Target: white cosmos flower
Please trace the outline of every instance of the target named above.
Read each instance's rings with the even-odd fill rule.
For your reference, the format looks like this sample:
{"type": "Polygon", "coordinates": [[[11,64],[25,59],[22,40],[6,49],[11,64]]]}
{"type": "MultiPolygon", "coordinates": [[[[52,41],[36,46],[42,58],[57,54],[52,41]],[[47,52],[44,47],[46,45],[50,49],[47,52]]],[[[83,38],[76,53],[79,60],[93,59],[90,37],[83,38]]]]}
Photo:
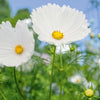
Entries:
{"type": "Polygon", "coordinates": [[[33,53],[34,45],[34,41],[32,32],[29,31],[27,25],[24,21],[18,21],[14,29],[13,27],[12,27],[10,23],[11,22],[6,21],[8,22],[3,22],[0,26],[0,64],[2,64],[8,66],[18,66],[22,64],[23,63],[27,62],[29,60],[33,53]]]}
{"type": "Polygon", "coordinates": [[[95,84],[91,82],[84,81],[84,83],[83,83],[86,89],[90,88],[92,86],[94,90],[96,88],[95,84]]]}
{"type": "Polygon", "coordinates": [[[70,8],[69,6],[63,5],[61,8],[59,5],[53,4],[49,4],[38,8],[32,12],[31,16],[33,24],[33,28],[35,32],[39,35],[39,40],[44,41],[51,44],[60,45],[65,43],[68,44],[75,41],[80,40],[87,36],[90,31],[90,29],[88,27],[89,23],[88,25],[86,18],[85,20],[85,14],[84,16],[83,12],[79,12],[78,10],[70,8]]]}
{"type": "Polygon", "coordinates": [[[80,75],[76,74],[77,75],[73,75],[73,76],[68,78],[68,81],[74,83],[75,84],[80,84],[81,83],[86,79],[84,78],[80,75]]]}

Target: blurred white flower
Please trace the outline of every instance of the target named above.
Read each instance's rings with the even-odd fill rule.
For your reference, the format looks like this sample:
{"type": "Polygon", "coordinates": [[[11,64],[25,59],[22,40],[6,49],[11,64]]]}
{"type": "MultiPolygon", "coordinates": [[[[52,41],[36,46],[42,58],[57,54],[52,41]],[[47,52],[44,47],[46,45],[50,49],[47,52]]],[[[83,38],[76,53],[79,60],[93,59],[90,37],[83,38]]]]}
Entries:
{"type": "Polygon", "coordinates": [[[75,84],[80,84],[81,83],[85,80],[84,77],[80,76],[82,75],[77,74],[76,75],[72,75],[74,76],[68,78],[68,81],[71,82],[75,84]]]}
{"type": "MultiPolygon", "coordinates": [[[[56,83],[52,83],[52,91],[57,95],[59,95],[60,94],[60,90],[57,84],[56,83]]],[[[62,94],[64,94],[64,91],[62,91],[62,94]]]]}
{"type": "Polygon", "coordinates": [[[89,41],[85,41],[85,45],[87,50],[88,51],[95,54],[99,52],[98,51],[94,46],[93,43],[92,43],[89,41]]]}
{"type": "Polygon", "coordinates": [[[99,66],[100,64],[100,59],[95,59],[95,61],[99,66]]]}
{"type": "Polygon", "coordinates": [[[39,36],[39,40],[44,41],[51,44],[57,45],[61,45],[66,43],[67,44],[71,43],[75,41],[81,40],[82,39],[88,35],[89,32],[90,34],[90,29],[88,27],[89,23],[88,25],[86,18],[85,20],[85,15],[81,12],[75,9],[72,9],[71,7],[64,5],[61,7],[59,5],[53,4],[49,4],[38,8],[32,12],[31,16],[33,24],[33,29],[39,36]]]}
{"type": "Polygon", "coordinates": [[[83,86],[87,89],[88,89],[92,86],[94,90],[96,87],[92,82],[86,82],[88,81],[84,78],[86,77],[84,77],[80,74],[75,74],[77,75],[73,75],[73,76],[68,78],[68,81],[73,83],[76,84],[83,84],[83,86]]]}
{"type": "Polygon", "coordinates": [[[19,20],[16,25],[15,28],[12,27],[10,23],[11,22],[6,21],[8,22],[2,22],[2,24],[0,26],[0,64],[2,64],[10,67],[17,66],[18,66],[26,62],[30,59],[33,54],[34,48],[34,44],[33,33],[29,31],[29,30],[26,23],[23,21],[21,21],[19,20]]]}
{"type": "Polygon", "coordinates": [[[41,56],[41,58],[45,59],[42,61],[47,65],[49,65],[51,61],[51,57],[47,54],[43,53],[41,56]]]}
{"type": "Polygon", "coordinates": [[[60,54],[60,50],[61,48],[61,53],[63,53],[63,54],[70,50],[69,45],[63,44],[65,45],[57,46],[56,47],[56,53],[59,54],[60,54]]]}
{"type": "Polygon", "coordinates": [[[92,86],[94,90],[96,87],[92,82],[90,82],[84,81],[83,85],[84,85],[86,89],[88,89],[92,86]]]}

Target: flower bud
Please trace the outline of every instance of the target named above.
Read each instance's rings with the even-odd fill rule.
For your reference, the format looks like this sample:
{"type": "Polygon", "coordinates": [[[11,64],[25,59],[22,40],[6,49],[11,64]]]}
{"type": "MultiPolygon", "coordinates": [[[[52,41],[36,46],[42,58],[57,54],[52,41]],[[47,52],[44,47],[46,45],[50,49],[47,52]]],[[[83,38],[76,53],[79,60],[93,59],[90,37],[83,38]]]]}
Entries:
{"type": "Polygon", "coordinates": [[[94,38],[94,34],[95,33],[91,32],[90,37],[93,38],[94,38]]]}
{"type": "Polygon", "coordinates": [[[88,97],[92,97],[94,95],[94,91],[92,89],[89,89],[85,90],[85,95],[88,97]]]}
{"type": "Polygon", "coordinates": [[[73,45],[70,49],[71,52],[75,50],[75,47],[73,45]]]}

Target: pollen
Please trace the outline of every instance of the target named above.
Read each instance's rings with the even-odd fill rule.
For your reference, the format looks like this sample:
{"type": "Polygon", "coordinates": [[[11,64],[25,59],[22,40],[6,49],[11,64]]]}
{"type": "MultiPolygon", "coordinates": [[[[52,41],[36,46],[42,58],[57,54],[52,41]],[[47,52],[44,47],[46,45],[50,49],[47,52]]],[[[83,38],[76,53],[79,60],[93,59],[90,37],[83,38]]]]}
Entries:
{"type": "Polygon", "coordinates": [[[59,31],[55,31],[52,33],[52,37],[55,39],[60,40],[64,37],[63,33],[62,33],[59,31]]]}
{"type": "Polygon", "coordinates": [[[15,52],[18,54],[21,54],[23,51],[23,47],[21,45],[17,45],[15,48],[15,52]]]}

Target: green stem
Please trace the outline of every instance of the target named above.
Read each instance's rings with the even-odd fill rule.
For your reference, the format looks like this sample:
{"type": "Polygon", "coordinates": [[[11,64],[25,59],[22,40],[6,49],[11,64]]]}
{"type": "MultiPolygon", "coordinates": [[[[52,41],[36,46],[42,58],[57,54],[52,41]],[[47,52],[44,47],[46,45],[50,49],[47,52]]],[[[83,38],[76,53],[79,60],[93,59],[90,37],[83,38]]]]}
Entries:
{"type": "Polygon", "coordinates": [[[53,70],[55,59],[55,53],[56,47],[54,46],[53,59],[52,63],[52,67],[50,79],[50,87],[49,96],[49,100],[51,100],[51,94],[52,86],[53,74],[53,70]]]}
{"type": "Polygon", "coordinates": [[[87,100],[92,100],[92,98],[87,98],[87,100]]]}
{"type": "MultiPolygon", "coordinates": [[[[23,92],[23,84],[22,77],[23,75],[22,70],[22,66],[20,66],[20,75],[21,87],[21,91],[22,95],[24,95],[23,92]]],[[[24,100],[22,96],[21,99],[22,100],[24,100]]]]}
{"type": "Polygon", "coordinates": [[[60,74],[61,72],[61,78],[60,89],[60,95],[59,100],[62,100],[62,86],[63,86],[62,82],[63,72],[61,70],[60,74]]]}
{"type": "Polygon", "coordinates": [[[61,46],[60,49],[60,64],[61,68],[63,68],[62,63],[62,57],[61,46]]]}
{"type": "Polygon", "coordinates": [[[0,93],[4,100],[8,100],[6,98],[0,90],[0,93]]]}
{"type": "MultiPolygon", "coordinates": [[[[36,100],[36,94],[37,88],[36,87],[36,83],[35,83],[38,71],[38,69],[37,71],[34,64],[33,72],[32,70],[33,76],[31,82],[31,87],[30,91],[31,95],[32,93],[33,88],[35,93],[34,94],[34,95],[31,96],[30,99],[31,100],[31,99],[36,100]]],[[[36,67],[38,67],[37,65],[36,67]]]]}
{"type": "MultiPolygon", "coordinates": [[[[17,82],[16,74],[16,70],[14,66],[14,78],[16,85],[19,95],[24,98],[23,94],[21,92],[19,86],[17,82]]],[[[24,99],[24,100],[25,100],[26,99],[24,99]]]]}
{"type": "Polygon", "coordinates": [[[60,65],[61,69],[60,72],[61,76],[61,80],[59,81],[61,81],[60,86],[60,95],[59,100],[62,100],[62,92],[63,80],[62,82],[63,76],[63,70],[62,72],[63,68],[62,61],[62,57],[61,46],[60,48],[60,65]]]}
{"type": "Polygon", "coordinates": [[[100,65],[99,63],[98,70],[98,85],[99,97],[100,95],[100,65]]]}

